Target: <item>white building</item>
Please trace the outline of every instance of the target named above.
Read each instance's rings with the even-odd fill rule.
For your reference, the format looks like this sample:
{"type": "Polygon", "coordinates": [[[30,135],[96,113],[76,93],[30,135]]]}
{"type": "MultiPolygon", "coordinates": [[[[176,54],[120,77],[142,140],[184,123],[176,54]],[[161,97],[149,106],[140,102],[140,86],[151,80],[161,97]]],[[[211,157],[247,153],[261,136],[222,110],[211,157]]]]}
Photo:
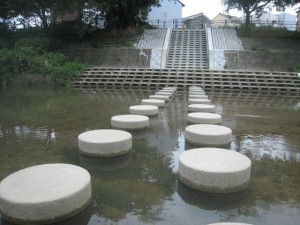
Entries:
{"type": "Polygon", "coordinates": [[[183,21],[184,27],[182,28],[190,28],[203,29],[211,26],[211,21],[204,13],[200,13],[184,18],[183,17],[183,21]]]}
{"type": "Polygon", "coordinates": [[[177,0],[170,1],[168,0],[161,0],[160,3],[161,7],[152,7],[152,8],[148,15],[148,19],[147,21],[151,24],[159,28],[181,28],[182,26],[182,8],[185,6],[181,1],[177,0]]]}
{"type": "Polygon", "coordinates": [[[278,24],[281,28],[282,27],[286,28],[291,31],[295,31],[297,26],[296,17],[296,15],[294,15],[286,13],[282,13],[277,15],[278,17],[278,24]]]}
{"type": "MultiPolygon", "coordinates": [[[[260,16],[252,15],[251,18],[251,23],[255,24],[257,26],[265,26],[270,25],[275,27],[279,27],[286,28],[291,31],[295,31],[297,26],[297,22],[296,15],[294,15],[286,13],[274,14],[268,13],[264,13],[260,16]]],[[[244,17],[240,20],[244,21],[245,19],[245,17],[244,17]]]]}
{"type": "Polygon", "coordinates": [[[225,28],[223,27],[232,28],[239,27],[241,22],[239,18],[235,16],[228,15],[223,13],[220,13],[212,19],[211,27],[214,28],[225,28]]]}
{"type": "Polygon", "coordinates": [[[257,25],[262,24],[276,24],[278,22],[278,18],[277,15],[269,13],[264,13],[260,16],[252,15],[251,17],[251,21],[252,23],[256,23],[257,25]]]}

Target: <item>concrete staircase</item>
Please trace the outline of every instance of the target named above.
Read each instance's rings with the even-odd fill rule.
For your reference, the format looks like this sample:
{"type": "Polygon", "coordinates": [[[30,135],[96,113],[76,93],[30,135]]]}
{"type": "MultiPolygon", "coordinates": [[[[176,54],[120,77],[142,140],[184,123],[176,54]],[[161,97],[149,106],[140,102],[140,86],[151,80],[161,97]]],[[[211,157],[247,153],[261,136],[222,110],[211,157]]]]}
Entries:
{"type": "Polygon", "coordinates": [[[158,89],[167,86],[176,86],[180,90],[185,90],[192,85],[197,85],[209,91],[244,91],[264,93],[285,94],[300,96],[300,79],[297,73],[271,72],[265,72],[261,71],[257,72],[249,71],[214,70],[207,70],[203,69],[199,70],[187,69],[152,69],[130,68],[110,68],[92,67],[83,72],[74,83],[74,87],[78,90],[111,88],[138,89],[142,89],[146,88],[151,89],[158,89]]]}
{"type": "Polygon", "coordinates": [[[207,44],[206,37],[206,33],[205,29],[173,29],[172,32],[170,41],[169,45],[168,56],[166,66],[166,68],[181,69],[208,69],[207,44]]]}

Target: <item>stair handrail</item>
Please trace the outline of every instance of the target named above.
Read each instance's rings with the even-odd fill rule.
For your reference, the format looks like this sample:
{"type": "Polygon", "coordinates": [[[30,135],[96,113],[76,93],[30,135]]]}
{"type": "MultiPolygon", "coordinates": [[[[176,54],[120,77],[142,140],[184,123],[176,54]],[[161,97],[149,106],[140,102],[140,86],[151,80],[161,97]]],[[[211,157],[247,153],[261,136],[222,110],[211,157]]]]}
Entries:
{"type": "Polygon", "coordinates": [[[163,47],[161,61],[161,68],[166,68],[167,58],[168,58],[169,46],[170,41],[172,32],[172,28],[168,28],[166,33],[163,47]]]}

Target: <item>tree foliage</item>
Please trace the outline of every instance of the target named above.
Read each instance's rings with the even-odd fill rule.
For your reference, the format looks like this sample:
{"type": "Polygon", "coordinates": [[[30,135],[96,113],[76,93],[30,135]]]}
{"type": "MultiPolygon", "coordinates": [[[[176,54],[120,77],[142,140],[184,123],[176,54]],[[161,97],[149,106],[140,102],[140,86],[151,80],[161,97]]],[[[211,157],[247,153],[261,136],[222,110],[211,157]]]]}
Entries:
{"type": "Polygon", "coordinates": [[[255,13],[257,15],[261,14],[264,10],[266,6],[272,2],[272,0],[222,0],[223,5],[227,8],[226,9],[227,13],[230,9],[238,9],[239,11],[243,11],[245,15],[245,24],[247,28],[250,24],[250,18],[251,14],[255,13]]]}
{"type": "Polygon", "coordinates": [[[135,26],[146,19],[149,11],[150,11],[151,6],[155,5],[159,5],[159,0],[107,0],[105,6],[106,6],[104,10],[104,15],[106,19],[108,27],[112,27],[123,28],[135,26]]]}
{"type": "Polygon", "coordinates": [[[277,9],[279,10],[283,10],[287,7],[297,5],[295,4],[300,3],[300,0],[274,0],[274,4],[277,9]]]}
{"type": "Polygon", "coordinates": [[[250,20],[251,15],[255,14],[256,15],[261,15],[269,4],[273,4],[278,10],[283,10],[288,6],[292,6],[300,2],[300,0],[222,0],[222,2],[225,7],[227,12],[232,9],[238,9],[239,11],[243,11],[245,15],[245,27],[249,27],[251,21],[250,20]]]}
{"type": "Polygon", "coordinates": [[[0,18],[2,18],[2,27],[9,27],[10,29],[14,29],[20,25],[24,28],[32,26],[39,26],[46,29],[52,24],[54,24],[59,17],[75,11],[79,12],[82,16],[78,19],[93,25],[97,24],[97,20],[101,17],[105,18],[108,26],[115,28],[124,28],[134,26],[147,18],[148,13],[152,5],[159,5],[159,0],[82,0],[8,0],[0,0],[0,18]]]}

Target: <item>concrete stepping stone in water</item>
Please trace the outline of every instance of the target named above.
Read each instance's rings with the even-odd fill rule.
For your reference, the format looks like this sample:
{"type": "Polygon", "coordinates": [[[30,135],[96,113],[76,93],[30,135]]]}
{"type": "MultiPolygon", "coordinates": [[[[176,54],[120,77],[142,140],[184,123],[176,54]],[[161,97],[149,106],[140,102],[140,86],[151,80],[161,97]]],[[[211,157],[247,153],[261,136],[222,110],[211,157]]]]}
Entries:
{"type": "Polygon", "coordinates": [[[190,90],[189,95],[205,95],[205,92],[203,91],[191,91],[190,90]]]}
{"type": "Polygon", "coordinates": [[[190,98],[189,100],[188,98],[188,104],[211,104],[211,101],[207,99],[199,99],[195,98],[194,100],[194,98],[190,98]]]}
{"type": "Polygon", "coordinates": [[[196,148],[183,152],[179,158],[179,163],[178,176],[182,183],[194,189],[201,191],[213,193],[227,193],[239,191],[247,187],[250,179],[251,169],[251,160],[246,156],[240,153],[230,150],[218,148],[196,148]]]}
{"type": "Polygon", "coordinates": [[[177,91],[177,87],[165,87],[161,90],[168,90],[177,91]]]}
{"type": "Polygon", "coordinates": [[[114,128],[128,130],[140,130],[147,129],[149,126],[149,118],[146,116],[140,115],[136,115],[129,114],[125,115],[121,115],[113,116],[111,119],[111,126],[114,128]]]}
{"type": "Polygon", "coordinates": [[[205,112],[214,113],[215,111],[215,107],[214,105],[204,104],[190,104],[189,106],[188,104],[188,109],[186,109],[190,112],[205,112]]]}
{"type": "Polygon", "coordinates": [[[190,94],[189,97],[189,98],[200,99],[208,99],[208,96],[206,95],[196,94],[198,95],[194,94],[190,94]]]}
{"type": "Polygon", "coordinates": [[[0,186],[0,210],[1,214],[6,221],[16,224],[39,224],[52,223],[66,219],[78,213],[89,204],[91,197],[91,178],[88,171],[78,166],[67,164],[44,164],[23,169],[10,175],[1,181],[0,186]]]}
{"type": "Polygon", "coordinates": [[[167,92],[159,91],[154,93],[156,94],[154,95],[162,95],[167,96],[171,98],[173,95],[173,93],[171,92],[167,92]]]}
{"type": "Polygon", "coordinates": [[[149,99],[156,99],[163,100],[167,102],[169,101],[169,96],[165,95],[161,95],[155,94],[156,95],[151,95],[150,94],[149,99]]]}
{"type": "Polygon", "coordinates": [[[187,143],[198,146],[209,147],[211,146],[216,147],[226,146],[230,144],[231,142],[232,135],[232,131],[231,129],[224,126],[217,125],[203,124],[193,124],[195,125],[190,125],[185,128],[185,139],[187,143]]]}
{"type": "Polygon", "coordinates": [[[143,99],[141,102],[142,105],[153,105],[159,107],[163,107],[165,106],[165,102],[164,100],[154,99],[143,99]]]}
{"type": "Polygon", "coordinates": [[[159,110],[157,106],[147,105],[136,105],[134,106],[130,106],[129,109],[129,113],[137,115],[152,116],[157,116],[159,112],[159,110]]]}
{"type": "Polygon", "coordinates": [[[222,122],[222,116],[218,114],[212,113],[195,112],[193,113],[188,113],[187,117],[187,121],[190,123],[195,124],[221,124],[222,122]]]}
{"type": "Polygon", "coordinates": [[[97,157],[111,157],[126,154],[132,150],[132,136],[129,132],[121,130],[109,129],[102,129],[98,130],[94,130],[88,131],[83,133],[78,136],[78,142],[79,152],[85,155],[97,157]]]}

